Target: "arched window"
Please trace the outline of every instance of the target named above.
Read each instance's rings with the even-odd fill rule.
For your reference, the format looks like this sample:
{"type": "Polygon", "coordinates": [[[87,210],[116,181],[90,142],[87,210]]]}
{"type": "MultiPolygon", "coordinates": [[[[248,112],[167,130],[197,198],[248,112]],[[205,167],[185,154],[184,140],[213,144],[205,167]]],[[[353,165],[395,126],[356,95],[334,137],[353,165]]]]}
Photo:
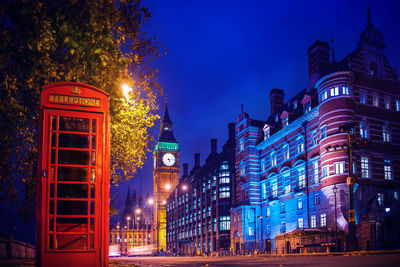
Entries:
{"type": "Polygon", "coordinates": [[[271,151],[270,157],[271,163],[271,167],[273,167],[277,165],[277,162],[276,153],[274,150],[272,153],[271,151]]]}
{"type": "Polygon", "coordinates": [[[362,121],[361,123],[360,121],[360,137],[363,138],[368,138],[368,132],[367,123],[362,121]]]}
{"type": "Polygon", "coordinates": [[[386,125],[385,124],[382,128],[383,140],[383,142],[389,142],[391,141],[390,130],[388,126],[386,125]]]}
{"type": "Polygon", "coordinates": [[[289,158],[289,146],[290,145],[287,144],[283,145],[283,150],[282,148],[283,152],[283,160],[288,160],[289,158]]]}
{"type": "Polygon", "coordinates": [[[304,152],[304,139],[301,135],[301,137],[297,138],[296,145],[296,150],[297,154],[299,154],[303,152],[304,152]]]}

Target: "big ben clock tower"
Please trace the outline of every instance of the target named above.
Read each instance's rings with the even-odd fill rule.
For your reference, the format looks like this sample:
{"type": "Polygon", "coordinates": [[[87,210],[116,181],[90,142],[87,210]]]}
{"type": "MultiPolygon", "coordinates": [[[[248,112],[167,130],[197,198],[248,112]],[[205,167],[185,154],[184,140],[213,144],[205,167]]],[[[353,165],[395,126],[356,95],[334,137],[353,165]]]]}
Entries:
{"type": "Polygon", "coordinates": [[[153,159],[154,163],[153,170],[154,192],[154,222],[153,231],[154,241],[158,250],[166,250],[166,201],[172,191],[178,185],[180,174],[180,156],[179,145],[173,134],[172,123],[168,111],[167,105],[166,104],[163,118],[161,124],[159,137],[153,153],[153,159]]]}

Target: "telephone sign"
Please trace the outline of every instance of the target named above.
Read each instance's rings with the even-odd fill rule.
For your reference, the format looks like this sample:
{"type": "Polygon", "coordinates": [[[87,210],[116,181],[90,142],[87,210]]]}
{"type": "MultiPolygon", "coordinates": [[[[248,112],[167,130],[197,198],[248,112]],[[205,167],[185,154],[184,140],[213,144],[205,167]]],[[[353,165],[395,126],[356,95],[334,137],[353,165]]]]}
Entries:
{"type": "Polygon", "coordinates": [[[37,266],[94,266],[99,267],[108,266],[109,196],[109,111],[108,94],[94,87],[84,84],[68,82],[49,84],[42,88],[39,127],[38,175],[37,194],[37,266]]]}

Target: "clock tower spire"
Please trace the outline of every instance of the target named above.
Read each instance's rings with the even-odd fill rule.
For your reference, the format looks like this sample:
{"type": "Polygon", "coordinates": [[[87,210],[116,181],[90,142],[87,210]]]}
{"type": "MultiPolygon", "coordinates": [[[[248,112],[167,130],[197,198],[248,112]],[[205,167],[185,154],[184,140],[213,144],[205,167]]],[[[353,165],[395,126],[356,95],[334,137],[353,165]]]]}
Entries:
{"type": "Polygon", "coordinates": [[[173,124],[168,111],[168,107],[166,103],[162,121],[161,122],[159,137],[153,153],[153,159],[154,163],[153,170],[154,194],[154,211],[153,240],[159,251],[160,249],[166,250],[166,200],[177,185],[179,181],[180,173],[180,154],[179,145],[173,133],[173,124]]]}

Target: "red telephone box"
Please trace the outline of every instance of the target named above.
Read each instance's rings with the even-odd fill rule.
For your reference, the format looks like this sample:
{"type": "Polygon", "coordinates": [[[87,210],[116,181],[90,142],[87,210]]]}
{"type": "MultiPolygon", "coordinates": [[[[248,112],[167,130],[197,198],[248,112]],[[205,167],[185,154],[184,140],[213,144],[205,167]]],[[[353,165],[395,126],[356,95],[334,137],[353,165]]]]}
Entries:
{"type": "Polygon", "coordinates": [[[108,94],[94,87],[79,83],[63,82],[47,85],[42,88],[40,114],[38,164],[37,203],[37,266],[108,266],[109,203],[109,111],[108,94]]]}

